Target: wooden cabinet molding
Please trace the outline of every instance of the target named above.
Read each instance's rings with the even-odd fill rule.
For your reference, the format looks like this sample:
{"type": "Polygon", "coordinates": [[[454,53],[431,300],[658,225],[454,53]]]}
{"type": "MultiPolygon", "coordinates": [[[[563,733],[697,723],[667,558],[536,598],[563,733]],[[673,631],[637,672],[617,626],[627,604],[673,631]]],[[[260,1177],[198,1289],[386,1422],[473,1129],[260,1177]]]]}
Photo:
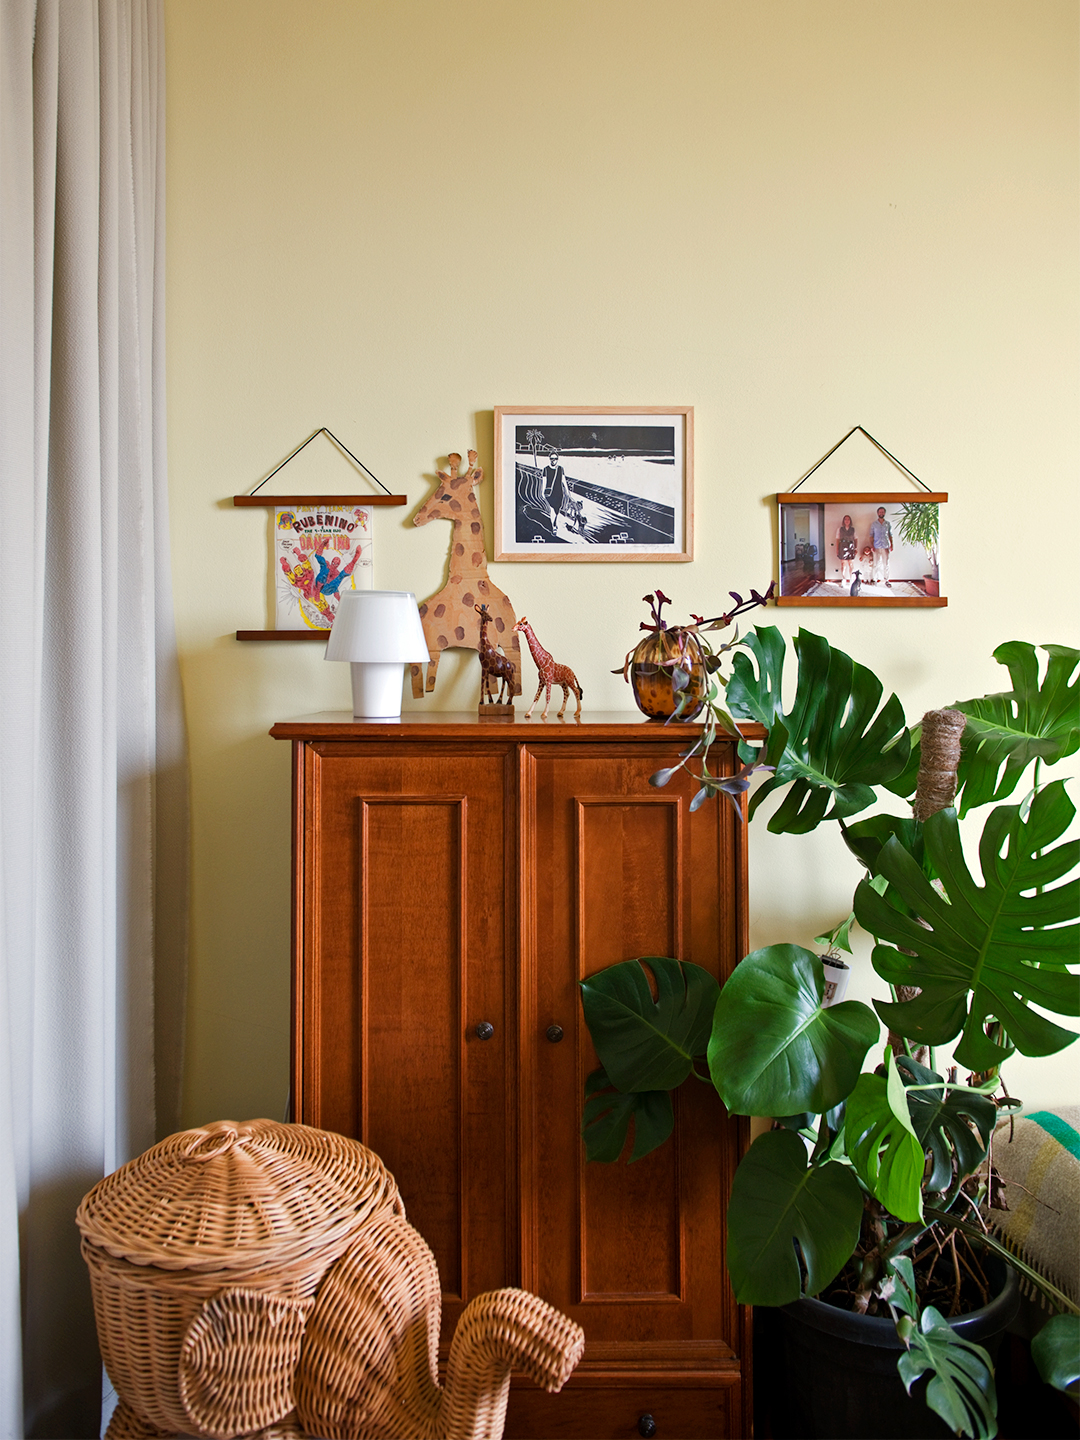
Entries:
{"type": "MultiPolygon", "coordinates": [[[[472,1295],[504,1285],[522,1285],[572,1315],[587,1331],[586,1355],[562,1395],[551,1397],[514,1380],[506,1433],[509,1437],[633,1435],[641,1413],[652,1413],[660,1435],[716,1437],[750,1433],[749,1317],[735,1305],[724,1269],[725,1209],[732,1175],[747,1138],[743,1124],[728,1119],[710,1086],[685,1087],[677,1095],[673,1141],[632,1166],[588,1165],[579,1136],[583,1083],[597,1062],[581,1012],[578,981],[614,961],[659,953],[693,960],[724,979],[747,948],[746,830],[727,801],[713,800],[691,815],[693,785],[685,775],[656,790],[647,777],[675,760],[691,727],[655,725],[630,714],[600,714],[574,721],[480,723],[475,716],[408,711],[397,722],[354,722],[348,715],[322,714],[280,723],[270,732],[294,745],[293,1095],[296,1119],[359,1138],[378,1152],[398,1179],[410,1218],[435,1251],[444,1290],[444,1335],[472,1295]]],[[[729,773],[736,765],[734,742],[722,742],[716,758],[729,773]]]]}

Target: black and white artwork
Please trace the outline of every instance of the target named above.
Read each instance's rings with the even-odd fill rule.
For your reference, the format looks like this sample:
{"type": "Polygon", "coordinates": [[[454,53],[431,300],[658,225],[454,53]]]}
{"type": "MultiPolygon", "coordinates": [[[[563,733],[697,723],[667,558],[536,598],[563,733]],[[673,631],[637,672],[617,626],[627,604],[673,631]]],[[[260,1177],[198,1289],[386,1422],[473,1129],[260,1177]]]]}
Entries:
{"type": "Polygon", "coordinates": [[[691,558],[690,451],[692,410],[609,410],[515,411],[504,407],[496,410],[496,560],[626,560],[691,558]]]}

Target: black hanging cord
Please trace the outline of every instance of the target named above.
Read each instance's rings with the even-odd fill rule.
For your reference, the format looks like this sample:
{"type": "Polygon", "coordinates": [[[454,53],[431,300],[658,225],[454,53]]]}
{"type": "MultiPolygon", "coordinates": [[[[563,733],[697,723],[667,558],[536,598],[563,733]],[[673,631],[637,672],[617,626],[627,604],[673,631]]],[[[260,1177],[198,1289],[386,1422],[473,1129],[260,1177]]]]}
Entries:
{"type": "Polygon", "coordinates": [[[318,429],[301,444],[250,492],[252,496],[299,453],[304,448],[320,434],[325,434],[386,493],[391,494],[387,488],[327,427],[323,426],[318,429]]]}
{"type": "Polygon", "coordinates": [[[927,485],[860,425],[856,425],[806,472],[788,493],[793,493],[837,450],[856,432],[860,432],[882,453],[909,477],[930,494],[932,488],[927,485]]]}

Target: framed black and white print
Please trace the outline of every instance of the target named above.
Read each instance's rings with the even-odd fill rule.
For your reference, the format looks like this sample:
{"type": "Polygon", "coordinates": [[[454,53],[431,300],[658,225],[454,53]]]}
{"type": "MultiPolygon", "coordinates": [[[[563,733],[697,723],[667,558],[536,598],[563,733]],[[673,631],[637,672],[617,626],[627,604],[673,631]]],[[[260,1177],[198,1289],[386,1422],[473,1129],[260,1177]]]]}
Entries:
{"type": "Polygon", "coordinates": [[[693,557],[693,510],[692,495],[693,407],[501,407],[494,408],[495,476],[495,561],[690,561],[693,557]]]}

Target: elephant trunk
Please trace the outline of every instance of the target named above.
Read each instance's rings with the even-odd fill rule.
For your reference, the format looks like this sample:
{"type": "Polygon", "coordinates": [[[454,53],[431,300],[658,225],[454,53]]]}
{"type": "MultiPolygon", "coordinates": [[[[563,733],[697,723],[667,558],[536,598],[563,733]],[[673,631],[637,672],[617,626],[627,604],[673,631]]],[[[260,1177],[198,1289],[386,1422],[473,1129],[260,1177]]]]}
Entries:
{"type": "Polygon", "coordinates": [[[585,1335],[580,1327],[538,1297],[517,1289],[502,1289],[481,1295],[469,1303],[461,1315],[453,1337],[437,1427],[439,1440],[498,1440],[502,1436],[512,1367],[518,1368],[550,1393],[559,1391],[582,1356],[585,1335]]]}

